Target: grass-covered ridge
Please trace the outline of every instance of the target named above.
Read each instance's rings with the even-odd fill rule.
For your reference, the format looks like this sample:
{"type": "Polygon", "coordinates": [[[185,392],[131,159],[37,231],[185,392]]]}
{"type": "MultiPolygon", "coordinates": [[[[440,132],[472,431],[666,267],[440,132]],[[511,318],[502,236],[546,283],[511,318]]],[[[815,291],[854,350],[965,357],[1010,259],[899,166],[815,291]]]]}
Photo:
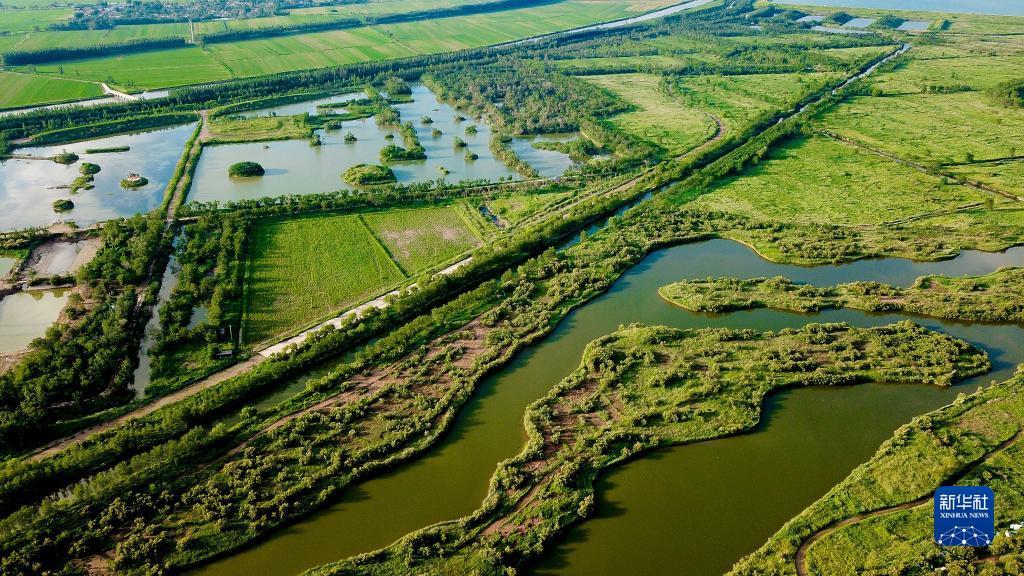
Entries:
{"type": "Polygon", "coordinates": [[[535,556],[562,528],[586,518],[594,507],[593,480],[600,471],[656,447],[696,442],[743,432],[757,425],[764,397],[772,391],[791,386],[825,386],[875,382],[944,384],[989,369],[985,355],[967,344],[907,322],[867,330],[840,324],[816,325],[776,333],[724,329],[680,330],[661,327],[632,326],[590,343],[578,369],[530,407],[526,417],[529,441],[521,454],[498,465],[483,506],[472,515],[412,533],[386,549],[308,572],[315,575],[423,573],[507,573],[535,556]]]}
{"type": "Polygon", "coordinates": [[[878,312],[904,312],[951,319],[1022,323],[1024,319],[1024,268],[1005,268],[988,275],[969,277],[926,276],[918,278],[910,288],[895,287],[877,282],[853,282],[831,287],[819,287],[795,283],[783,277],[742,280],[731,278],[680,281],[660,288],[658,293],[664,298],[688,310],[716,313],[757,308],[771,308],[807,312],[816,312],[824,309],[846,307],[878,312]]]}

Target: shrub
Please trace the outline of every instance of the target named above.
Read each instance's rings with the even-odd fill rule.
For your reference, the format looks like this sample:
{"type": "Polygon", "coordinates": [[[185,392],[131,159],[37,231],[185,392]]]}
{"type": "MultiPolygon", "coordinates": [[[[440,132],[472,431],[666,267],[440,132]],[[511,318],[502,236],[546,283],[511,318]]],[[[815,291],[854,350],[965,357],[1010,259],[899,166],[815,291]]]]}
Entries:
{"type": "Polygon", "coordinates": [[[236,163],[229,167],[229,175],[235,177],[252,177],[261,176],[265,174],[264,168],[259,163],[248,161],[236,163]]]}
{"type": "Polygon", "coordinates": [[[393,172],[389,167],[378,165],[357,164],[344,172],[342,176],[345,181],[351,185],[364,185],[381,184],[395,182],[396,178],[393,172]]]}
{"type": "Polygon", "coordinates": [[[55,212],[62,212],[70,210],[74,208],[74,203],[69,199],[58,199],[53,202],[52,207],[55,212]]]}

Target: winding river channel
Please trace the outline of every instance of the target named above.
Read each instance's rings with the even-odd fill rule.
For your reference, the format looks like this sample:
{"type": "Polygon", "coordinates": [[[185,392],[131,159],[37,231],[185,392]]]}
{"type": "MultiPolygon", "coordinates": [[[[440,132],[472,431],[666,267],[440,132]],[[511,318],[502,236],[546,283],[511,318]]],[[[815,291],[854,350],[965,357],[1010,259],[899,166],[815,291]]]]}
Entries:
{"type": "MultiPolygon", "coordinates": [[[[533,569],[537,574],[652,574],[672,565],[673,573],[701,575],[723,572],[867,458],[893,430],[916,415],[949,403],[957,394],[1012,375],[1017,363],[1024,362],[1024,329],[1016,326],[953,322],[914,317],[914,321],[968,341],[986,350],[994,362],[993,372],[947,389],[922,386],[868,385],[846,388],[793,390],[769,397],[762,424],[751,434],[663,450],[615,469],[599,479],[597,517],[570,530],[533,569]]],[[[971,275],[987,273],[1008,265],[1024,265],[1024,247],[1001,253],[966,252],[954,260],[932,264],[890,259],[812,268],[772,264],[736,242],[717,240],[656,251],[624,275],[607,293],[571,313],[551,335],[483,382],[445,439],[424,457],[351,489],[331,507],[280,531],[241,552],[198,570],[199,575],[294,574],[323,563],[379,548],[418,528],[471,513],[481,502],[496,463],[519,452],[525,439],[522,417],[526,406],[575,369],[587,342],[632,322],[695,328],[713,326],[774,330],[817,322],[847,322],[860,326],[881,325],[908,318],[898,314],[876,315],[846,309],[811,315],[765,310],[719,315],[689,313],[658,298],[658,287],[681,279],[726,276],[750,277],[784,275],[798,281],[823,285],[858,280],[874,280],[906,286],[923,274],[971,275]]]]}

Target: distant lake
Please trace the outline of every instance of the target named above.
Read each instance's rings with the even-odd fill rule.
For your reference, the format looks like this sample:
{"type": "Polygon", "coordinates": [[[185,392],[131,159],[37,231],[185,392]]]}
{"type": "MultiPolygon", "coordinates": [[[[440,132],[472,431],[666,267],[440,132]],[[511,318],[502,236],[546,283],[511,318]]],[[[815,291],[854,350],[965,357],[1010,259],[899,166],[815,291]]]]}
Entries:
{"type": "Polygon", "coordinates": [[[967,2],[960,0],[786,0],[785,3],[821,6],[888,9],[945,12],[971,13],[1001,15],[1024,16],[1024,3],[1020,0],[974,0],[967,2]]]}

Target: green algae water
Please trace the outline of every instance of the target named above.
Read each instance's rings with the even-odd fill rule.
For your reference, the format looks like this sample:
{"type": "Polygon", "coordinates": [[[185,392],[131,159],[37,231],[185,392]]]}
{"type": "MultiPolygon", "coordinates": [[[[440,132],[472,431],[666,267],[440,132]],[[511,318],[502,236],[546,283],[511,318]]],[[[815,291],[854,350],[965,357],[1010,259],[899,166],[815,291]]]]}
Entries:
{"type": "MultiPolygon", "coordinates": [[[[987,350],[995,365],[992,373],[951,388],[871,385],[825,390],[796,390],[770,396],[761,425],[752,434],[655,452],[605,474],[598,483],[598,516],[571,529],[533,568],[537,574],[654,574],[665,573],[702,575],[724,571],[867,458],[894,429],[914,416],[950,402],[960,392],[1011,375],[1017,362],[1024,362],[1024,329],[1014,326],[971,324],[916,318],[916,322],[964,339],[987,350]]],[[[712,326],[774,330],[816,322],[845,321],[865,327],[903,320],[905,315],[875,315],[845,310],[810,316],[762,309],[726,315],[693,314],[659,299],[657,288],[680,279],[713,276],[757,277],[779,275],[823,285],[856,280],[874,280],[908,286],[921,274],[983,274],[1005,265],[1024,265],[1024,248],[997,254],[968,252],[951,261],[927,264],[893,259],[811,268],[771,264],[736,242],[720,240],[668,248],[652,254],[617,281],[609,292],[571,313],[548,338],[517,356],[513,362],[483,382],[443,441],[422,458],[347,490],[333,506],[276,532],[252,546],[195,571],[204,575],[286,575],[387,545],[412,530],[471,513],[482,500],[496,463],[519,452],[525,439],[523,419],[524,408],[576,368],[586,343],[631,322],[698,328],[712,326]]]]}

